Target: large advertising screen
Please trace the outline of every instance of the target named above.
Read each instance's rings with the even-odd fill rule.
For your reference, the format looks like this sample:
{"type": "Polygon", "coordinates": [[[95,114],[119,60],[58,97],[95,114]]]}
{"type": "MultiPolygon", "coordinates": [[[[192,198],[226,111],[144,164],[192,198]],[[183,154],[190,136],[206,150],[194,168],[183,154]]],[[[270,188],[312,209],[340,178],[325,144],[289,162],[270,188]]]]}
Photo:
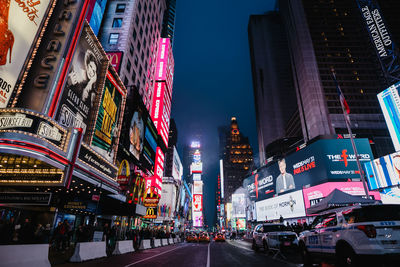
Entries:
{"type": "Polygon", "coordinates": [[[239,218],[247,217],[246,216],[246,211],[245,194],[232,194],[232,217],[239,218]]]}
{"type": "Polygon", "coordinates": [[[196,227],[202,227],[203,225],[203,217],[202,212],[197,212],[193,211],[193,226],[196,227]]]}
{"type": "Polygon", "coordinates": [[[42,23],[51,2],[51,0],[33,1],[18,1],[4,0],[0,2],[0,108],[5,108],[8,104],[26,60],[31,51],[31,47],[35,42],[37,36],[42,26],[42,23]]]}
{"type": "Polygon", "coordinates": [[[281,215],[284,219],[288,218],[305,217],[305,209],[302,190],[299,190],[294,192],[288,193],[277,197],[256,202],[256,207],[257,221],[274,220],[279,219],[281,215]]]}
{"type": "MultiPolygon", "coordinates": [[[[303,189],[304,201],[306,210],[312,206],[316,205],[318,203],[327,196],[335,189],[337,189],[346,193],[357,196],[365,196],[364,188],[362,182],[329,182],[323,184],[303,189]]],[[[369,192],[369,195],[375,197],[373,198],[380,201],[380,194],[377,192],[369,192]]]]}
{"type": "Polygon", "coordinates": [[[364,166],[366,173],[368,184],[370,189],[373,190],[385,188],[395,186],[400,184],[400,152],[395,152],[395,153],[376,159],[370,162],[365,163],[364,166]]]}
{"type": "Polygon", "coordinates": [[[110,70],[107,73],[96,121],[91,145],[93,149],[109,161],[113,163],[116,155],[115,151],[117,148],[120,130],[122,121],[121,119],[126,92],[116,73],[110,70]]]}
{"type": "Polygon", "coordinates": [[[193,194],[202,194],[203,192],[203,182],[201,181],[194,181],[193,184],[193,194]]]}
{"type": "Polygon", "coordinates": [[[193,197],[193,210],[196,212],[200,212],[204,209],[203,208],[202,204],[203,196],[202,194],[194,194],[193,197]]]}
{"type": "Polygon", "coordinates": [[[173,159],[172,176],[173,176],[175,180],[180,180],[182,179],[183,171],[183,167],[177,150],[175,146],[174,147],[173,155],[173,159]]]}
{"type": "Polygon", "coordinates": [[[399,92],[400,82],[395,84],[383,91],[377,95],[389,132],[396,151],[400,151],[400,101],[399,92]]]}
{"type": "Polygon", "coordinates": [[[83,29],[72,60],[65,87],[60,100],[56,119],[60,124],[66,127],[83,128],[86,137],[86,141],[91,131],[90,127],[94,127],[94,122],[98,108],[99,98],[104,87],[104,78],[106,74],[108,65],[108,59],[99,42],[98,42],[89,25],[86,23],[83,29]]]}
{"type": "MultiPolygon", "coordinates": [[[[257,173],[245,179],[243,185],[248,191],[250,199],[254,201],[258,201],[301,189],[305,186],[311,186],[323,183],[329,181],[346,181],[349,179],[360,179],[360,175],[350,139],[323,139],[315,142],[307,146],[302,149],[258,170],[257,173]]],[[[373,157],[369,143],[367,139],[355,139],[355,143],[357,148],[361,163],[369,162],[373,157]]]]}

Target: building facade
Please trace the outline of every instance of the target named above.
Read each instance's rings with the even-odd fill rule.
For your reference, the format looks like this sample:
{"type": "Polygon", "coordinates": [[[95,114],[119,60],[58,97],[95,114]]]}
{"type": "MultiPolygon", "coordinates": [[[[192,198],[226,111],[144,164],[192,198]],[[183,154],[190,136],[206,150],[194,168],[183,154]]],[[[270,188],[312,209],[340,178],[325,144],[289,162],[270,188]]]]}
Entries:
{"type": "MultiPolygon", "coordinates": [[[[305,142],[319,135],[338,133],[339,134],[347,133],[346,127],[335,84],[332,78],[332,70],[336,73],[337,80],[351,109],[350,117],[353,133],[361,137],[368,137],[375,145],[373,149],[376,156],[390,153],[393,149],[386,126],[376,95],[388,86],[377,55],[370,38],[360,10],[356,1],[307,1],[297,0],[291,1],[279,0],[280,10],[286,28],[293,72],[293,78],[296,90],[298,109],[305,142]]],[[[393,3],[392,9],[396,9],[395,7],[399,3],[393,3]]],[[[388,18],[392,17],[388,13],[388,18]]]]}
{"type": "Polygon", "coordinates": [[[248,27],[250,54],[252,69],[253,85],[255,105],[260,161],[261,166],[266,164],[266,146],[275,140],[287,137],[302,136],[296,97],[292,74],[290,55],[284,25],[278,12],[274,11],[263,15],[254,15],[250,16],[248,27]],[[286,130],[289,123],[292,118],[294,118],[293,122],[297,122],[294,127],[289,125],[289,129],[294,129],[294,131],[286,130]]]}
{"type": "Polygon", "coordinates": [[[130,86],[136,86],[148,110],[151,110],[153,91],[155,84],[154,77],[156,69],[157,54],[163,19],[163,15],[166,9],[165,1],[147,0],[128,1],[126,0],[109,0],[107,6],[99,34],[99,38],[106,52],[122,52],[119,71],[120,76],[125,86],[129,89],[130,86]]]}

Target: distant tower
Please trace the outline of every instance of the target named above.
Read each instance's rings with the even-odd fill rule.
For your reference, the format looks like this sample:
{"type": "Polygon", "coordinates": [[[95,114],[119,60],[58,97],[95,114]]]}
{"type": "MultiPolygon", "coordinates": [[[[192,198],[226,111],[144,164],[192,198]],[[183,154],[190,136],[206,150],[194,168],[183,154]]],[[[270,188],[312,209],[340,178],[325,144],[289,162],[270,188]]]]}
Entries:
{"type": "Polygon", "coordinates": [[[253,158],[253,152],[247,137],[244,136],[240,133],[238,123],[235,117],[232,117],[230,126],[229,128],[223,127],[219,127],[220,144],[225,144],[224,148],[220,145],[221,150],[220,155],[222,156],[223,164],[223,173],[224,179],[223,183],[224,189],[224,203],[229,202],[232,194],[237,188],[241,187],[244,179],[247,175],[251,174],[254,165],[253,158]]]}

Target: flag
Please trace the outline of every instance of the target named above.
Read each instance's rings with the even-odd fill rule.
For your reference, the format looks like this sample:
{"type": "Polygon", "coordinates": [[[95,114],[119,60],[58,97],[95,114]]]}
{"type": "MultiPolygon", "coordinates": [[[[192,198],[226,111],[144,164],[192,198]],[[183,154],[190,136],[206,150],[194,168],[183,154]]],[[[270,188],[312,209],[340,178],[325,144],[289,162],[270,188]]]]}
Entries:
{"type": "Polygon", "coordinates": [[[350,113],[350,109],[348,103],[347,105],[347,101],[346,101],[342,91],[341,90],[339,85],[336,79],[335,73],[333,72],[332,71],[333,79],[334,80],[337,90],[337,92],[339,96],[341,104],[345,109],[348,115],[350,113]]]}

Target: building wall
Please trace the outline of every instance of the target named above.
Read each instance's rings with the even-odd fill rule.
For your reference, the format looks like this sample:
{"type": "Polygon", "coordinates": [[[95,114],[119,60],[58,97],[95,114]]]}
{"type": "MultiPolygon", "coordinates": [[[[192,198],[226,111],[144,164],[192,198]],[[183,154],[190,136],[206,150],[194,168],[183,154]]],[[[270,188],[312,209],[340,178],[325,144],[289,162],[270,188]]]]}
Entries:
{"type": "Polygon", "coordinates": [[[278,12],[271,12],[264,15],[254,15],[250,16],[248,28],[250,52],[252,68],[253,85],[255,102],[256,117],[260,159],[260,165],[265,165],[265,149],[267,145],[277,139],[287,137],[286,126],[292,116],[296,113],[297,109],[296,97],[291,68],[289,51],[285,29],[278,12]]]}
{"type": "Polygon", "coordinates": [[[122,0],[109,0],[107,6],[99,35],[99,39],[104,47],[105,51],[121,51],[124,53],[120,71],[120,75],[121,79],[128,88],[133,85],[137,86],[145,104],[148,110],[151,110],[151,106],[152,94],[154,86],[154,78],[157,51],[161,30],[163,15],[166,8],[165,1],[149,0],[136,0],[132,1],[122,0]],[[110,33],[119,34],[118,42],[115,44],[110,44],[110,33]],[[122,27],[113,27],[114,19],[122,18],[122,27]],[[116,12],[117,5],[126,4],[124,12],[116,12]]]}
{"type": "Polygon", "coordinates": [[[351,109],[350,117],[352,124],[353,133],[373,138],[381,153],[389,153],[392,149],[386,142],[389,137],[377,99],[376,95],[386,87],[382,71],[357,5],[356,1],[337,0],[333,2],[328,0],[279,0],[280,10],[284,18],[292,58],[293,74],[296,86],[299,110],[303,132],[306,140],[322,134],[341,133],[347,132],[335,84],[332,79],[331,69],[334,69],[339,84],[351,109]]]}

